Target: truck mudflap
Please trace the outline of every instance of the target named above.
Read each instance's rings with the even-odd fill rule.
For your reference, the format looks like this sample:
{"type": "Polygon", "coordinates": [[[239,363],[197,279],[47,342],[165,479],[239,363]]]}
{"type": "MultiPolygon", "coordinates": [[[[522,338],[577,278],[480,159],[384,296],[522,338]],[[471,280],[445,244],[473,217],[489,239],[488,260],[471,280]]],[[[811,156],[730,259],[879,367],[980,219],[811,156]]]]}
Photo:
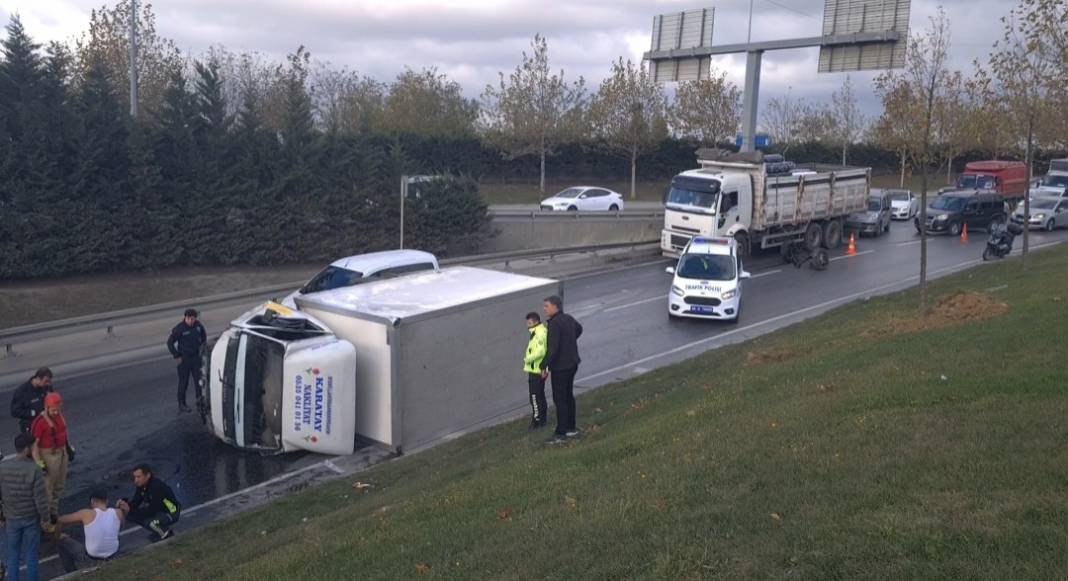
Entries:
{"type": "Polygon", "coordinates": [[[352,454],[356,435],[355,349],[350,343],[339,339],[321,323],[306,315],[271,303],[249,311],[232,322],[213,347],[208,362],[205,383],[207,405],[203,412],[213,434],[228,443],[242,449],[271,453],[305,450],[326,454],[352,454]]]}

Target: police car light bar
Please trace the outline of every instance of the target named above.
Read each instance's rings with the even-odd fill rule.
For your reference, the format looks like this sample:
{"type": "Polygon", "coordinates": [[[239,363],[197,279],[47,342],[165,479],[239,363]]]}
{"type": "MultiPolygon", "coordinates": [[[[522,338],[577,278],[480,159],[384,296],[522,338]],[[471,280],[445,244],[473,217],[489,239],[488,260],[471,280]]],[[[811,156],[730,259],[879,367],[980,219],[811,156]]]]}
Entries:
{"type": "Polygon", "coordinates": [[[729,245],[731,239],[722,237],[707,238],[703,237],[696,237],[691,241],[696,244],[701,244],[703,243],[708,244],[725,245],[729,245]]]}

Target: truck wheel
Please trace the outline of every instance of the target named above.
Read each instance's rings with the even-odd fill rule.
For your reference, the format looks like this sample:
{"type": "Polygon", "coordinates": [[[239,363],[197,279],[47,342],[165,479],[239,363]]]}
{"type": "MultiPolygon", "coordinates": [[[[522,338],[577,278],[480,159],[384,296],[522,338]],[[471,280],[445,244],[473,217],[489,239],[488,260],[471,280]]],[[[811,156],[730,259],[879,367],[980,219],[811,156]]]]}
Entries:
{"type": "Polygon", "coordinates": [[[823,247],[829,249],[834,249],[840,246],[842,239],[842,223],[838,220],[831,220],[826,223],[823,230],[823,247]]]}
{"type": "Polygon", "coordinates": [[[814,251],[821,246],[822,238],[822,229],[820,224],[813,222],[807,227],[804,239],[804,243],[807,250],[814,251]]]}
{"type": "Polygon", "coordinates": [[[785,263],[793,263],[793,254],[794,242],[784,242],[780,247],[780,255],[782,259],[785,263]]]}
{"type": "Polygon", "coordinates": [[[748,235],[742,231],[734,235],[738,248],[738,254],[742,257],[748,257],[750,254],[750,243],[748,235]]]}

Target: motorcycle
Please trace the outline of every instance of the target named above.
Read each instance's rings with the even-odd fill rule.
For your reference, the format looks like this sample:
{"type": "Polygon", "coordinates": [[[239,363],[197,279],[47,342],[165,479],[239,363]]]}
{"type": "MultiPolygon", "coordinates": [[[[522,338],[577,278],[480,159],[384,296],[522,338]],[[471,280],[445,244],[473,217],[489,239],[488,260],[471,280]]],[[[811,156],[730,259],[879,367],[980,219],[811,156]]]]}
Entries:
{"type": "Polygon", "coordinates": [[[1003,258],[1011,253],[1015,237],[1023,232],[1023,227],[1013,221],[1008,221],[992,225],[987,243],[982,255],[982,261],[988,261],[1003,258]]]}
{"type": "Polygon", "coordinates": [[[801,244],[796,242],[786,242],[782,250],[782,255],[785,261],[792,264],[797,268],[801,268],[805,263],[809,264],[810,268],[821,271],[826,269],[829,264],[829,254],[822,248],[818,248],[814,251],[810,251],[801,244]]]}

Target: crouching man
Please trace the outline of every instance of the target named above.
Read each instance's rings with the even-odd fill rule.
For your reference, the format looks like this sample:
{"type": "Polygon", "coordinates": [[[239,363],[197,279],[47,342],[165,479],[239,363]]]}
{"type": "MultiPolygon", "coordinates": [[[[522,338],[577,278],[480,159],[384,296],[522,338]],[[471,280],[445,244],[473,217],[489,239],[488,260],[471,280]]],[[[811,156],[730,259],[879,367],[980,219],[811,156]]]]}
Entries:
{"type": "Polygon", "coordinates": [[[173,535],[172,526],[179,521],[181,507],[172,490],[165,482],[154,476],[148,465],[140,464],[133,470],[133,477],[136,488],[134,496],[131,500],[120,500],[116,507],[126,512],[129,520],[143,527],[151,533],[150,540],[154,542],[166,539],[173,535]]]}

